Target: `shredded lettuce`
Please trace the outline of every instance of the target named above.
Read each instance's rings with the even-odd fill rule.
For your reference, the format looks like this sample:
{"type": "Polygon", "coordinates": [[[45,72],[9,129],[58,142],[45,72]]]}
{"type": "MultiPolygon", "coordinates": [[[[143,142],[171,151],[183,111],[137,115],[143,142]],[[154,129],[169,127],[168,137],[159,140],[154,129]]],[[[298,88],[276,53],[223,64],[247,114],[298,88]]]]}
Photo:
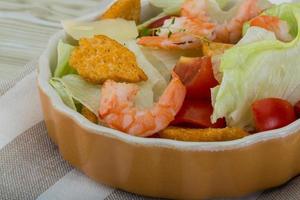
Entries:
{"type": "Polygon", "coordinates": [[[299,54],[300,50],[300,10],[299,3],[292,4],[283,4],[272,8],[266,11],[268,14],[277,16],[281,18],[285,15],[285,20],[292,25],[293,30],[297,30],[296,38],[292,41],[288,43],[284,43],[276,39],[275,35],[271,32],[255,27],[251,27],[239,44],[225,52],[221,59],[221,64],[220,69],[223,74],[222,84],[212,90],[212,99],[214,110],[212,117],[213,123],[219,118],[225,117],[228,125],[252,130],[254,126],[251,113],[251,104],[257,100],[270,97],[275,97],[287,100],[293,104],[300,100],[300,58],[299,54]]]}
{"type": "Polygon", "coordinates": [[[276,40],[276,37],[274,33],[262,28],[258,27],[251,27],[248,31],[246,36],[241,39],[236,46],[240,46],[253,43],[255,42],[259,42],[268,40],[272,40],[272,41],[276,40]]]}
{"type": "Polygon", "coordinates": [[[69,92],[71,94],[72,98],[79,102],[86,107],[95,114],[98,115],[98,111],[100,102],[100,97],[101,93],[100,86],[98,85],[91,84],[87,82],[78,75],[67,75],[60,79],[61,82],[69,92]]]}
{"type": "Polygon", "coordinates": [[[83,105],[93,112],[93,113],[97,115],[99,107],[100,99],[100,86],[88,83],[84,80],[78,75],[74,74],[70,74],[65,76],[61,78],[54,77],[50,79],[50,83],[55,89],[65,104],[74,110],[79,110],[75,108],[77,103],[83,105]]]}
{"type": "Polygon", "coordinates": [[[185,0],[162,0],[164,1],[160,0],[149,0],[150,4],[156,7],[161,8],[167,8],[175,6],[179,7],[183,4],[185,0]]]}
{"type": "Polygon", "coordinates": [[[165,79],[165,80],[169,81],[171,73],[175,66],[181,56],[190,57],[196,57],[201,56],[201,52],[196,51],[192,50],[175,50],[169,51],[171,50],[158,49],[154,49],[142,47],[141,48],[144,54],[148,60],[160,73],[165,79]]]}
{"type": "MultiPolygon", "coordinates": [[[[138,83],[140,90],[136,97],[135,104],[137,107],[144,108],[153,106],[153,102],[162,94],[167,85],[167,82],[157,69],[147,60],[140,48],[136,43],[136,37],[138,36],[136,24],[133,22],[120,19],[115,20],[103,20],[95,22],[72,22],[68,21],[63,23],[65,29],[67,33],[77,40],[83,37],[92,37],[97,34],[102,34],[112,38],[123,44],[135,54],[139,65],[147,75],[149,79],[145,82],[138,83]]],[[[60,82],[73,99],[79,102],[83,105],[88,108],[98,116],[99,103],[100,103],[101,85],[94,85],[87,82],[78,75],[70,74],[72,75],[66,75],[60,78],[59,77],[55,77],[50,80],[60,82]]],[[[70,56],[65,55],[65,58],[70,56]]]]}
{"type": "MultiPolygon", "coordinates": [[[[101,85],[90,84],[83,79],[78,75],[74,74],[70,74],[65,76],[61,78],[55,78],[50,79],[50,83],[55,89],[65,104],[73,110],[77,110],[75,101],[83,105],[93,112],[94,114],[98,116],[98,111],[100,106],[101,90],[101,85]]],[[[150,82],[144,82],[139,84],[140,89],[135,100],[135,105],[140,108],[145,108],[153,106],[153,95],[152,86],[150,82]]]]}
{"type": "Polygon", "coordinates": [[[64,86],[61,81],[54,78],[51,78],[49,82],[52,87],[53,87],[64,103],[66,105],[70,108],[76,111],[77,110],[75,104],[75,103],[71,95],[67,89],[64,86]]]}
{"type": "Polygon", "coordinates": [[[63,42],[61,39],[58,44],[57,49],[58,56],[57,64],[56,68],[54,72],[54,77],[63,77],[63,76],[68,74],[72,74],[76,73],[76,70],[70,67],[69,64],[69,58],[71,54],[74,49],[74,46],[71,45],[63,42]]]}
{"type": "Polygon", "coordinates": [[[129,21],[122,19],[104,19],[106,20],[102,20],[91,22],[85,22],[67,21],[63,21],[62,24],[64,28],[65,31],[72,37],[77,40],[78,40],[83,37],[89,38],[94,36],[95,35],[105,35],[111,38],[119,41],[128,40],[134,39],[138,37],[138,33],[136,25],[134,21],[129,21]]]}
{"type": "Polygon", "coordinates": [[[164,78],[154,66],[147,60],[140,47],[137,45],[135,40],[129,40],[131,41],[126,41],[124,42],[126,47],[132,51],[136,55],[137,61],[142,70],[145,72],[148,77],[147,83],[148,82],[151,84],[154,95],[154,99],[157,100],[160,95],[162,94],[165,89],[167,85],[167,81],[164,78]]]}
{"type": "Polygon", "coordinates": [[[176,63],[175,59],[178,60],[177,57],[176,57],[173,62],[173,58],[169,59],[164,59],[160,58],[156,55],[154,54],[157,52],[153,52],[152,49],[141,47],[142,50],[145,56],[150,63],[156,68],[166,81],[170,80],[171,75],[170,70],[171,67],[172,69],[172,65],[176,63]],[[165,63],[165,61],[169,63],[172,63],[170,64],[165,63]]]}

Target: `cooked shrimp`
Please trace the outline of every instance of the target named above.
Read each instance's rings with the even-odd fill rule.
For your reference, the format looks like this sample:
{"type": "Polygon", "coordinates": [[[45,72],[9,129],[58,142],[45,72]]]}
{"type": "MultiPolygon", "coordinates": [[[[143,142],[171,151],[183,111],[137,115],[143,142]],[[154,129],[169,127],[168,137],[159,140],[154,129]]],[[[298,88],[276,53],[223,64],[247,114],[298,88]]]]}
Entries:
{"type": "Polygon", "coordinates": [[[138,44],[141,45],[154,48],[169,49],[201,49],[202,45],[201,41],[197,38],[191,35],[183,33],[175,33],[169,36],[147,36],[143,37],[138,40],[138,44]]]}
{"type": "Polygon", "coordinates": [[[253,18],[260,14],[263,10],[264,8],[260,7],[259,4],[259,0],[244,0],[240,6],[236,15],[227,23],[219,24],[216,29],[216,32],[217,36],[215,41],[217,41],[227,43],[235,43],[239,41],[241,39],[242,33],[243,24],[253,18]]]}
{"type": "Polygon", "coordinates": [[[270,31],[274,32],[277,38],[282,41],[287,42],[292,40],[294,38],[289,34],[290,28],[287,22],[282,20],[279,18],[275,16],[267,16],[263,15],[255,18],[250,21],[250,26],[255,26],[263,28],[270,31]]]}
{"type": "Polygon", "coordinates": [[[229,17],[228,13],[220,9],[214,11],[214,14],[210,13],[210,7],[212,3],[208,0],[186,0],[181,7],[181,16],[172,18],[165,21],[162,27],[157,32],[158,36],[148,37],[142,37],[138,42],[139,44],[144,46],[168,49],[192,49],[201,47],[201,39],[204,38],[213,41],[225,43],[237,43],[241,38],[243,24],[261,13],[268,5],[260,4],[260,0],[241,0],[237,2],[236,6],[231,9],[237,10],[235,16],[229,17]],[[218,19],[214,16],[218,14],[218,19]],[[170,34],[175,35],[170,38],[170,34]]]}
{"type": "MultiPolygon", "coordinates": [[[[216,36],[214,39],[214,41],[226,43],[236,43],[241,38],[242,34],[242,28],[244,23],[261,13],[264,8],[259,5],[259,0],[245,0],[238,2],[238,6],[236,15],[234,16],[228,21],[225,20],[226,15],[225,13],[224,19],[219,20],[219,21],[214,18],[210,14],[208,9],[210,2],[206,0],[186,0],[182,7],[181,15],[193,20],[202,21],[202,23],[209,22],[215,24],[215,32],[216,36]]],[[[219,10],[220,16],[224,14],[224,11],[219,10]]]]}
{"type": "Polygon", "coordinates": [[[102,90],[102,96],[100,102],[99,116],[112,128],[125,132],[131,135],[145,137],[150,136],[162,130],[168,126],[180,109],[183,103],[185,97],[186,91],[185,87],[182,83],[177,75],[173,72],[172,76],[173,78],[156,104],[152,108],[144,109],[140,109],[134,106],[134,99],[138,91],[138,87],[133,84],[119,83],[109,80],[104,83],[102,90]]]}
{"type": "Polygon", "coordinates": [[[152,47],[167,49],[197,49],[201,48],[201,38],[206,38],[210,40],[215,39],[214,30],[214,24],[211,23],[194,20],[189,19],[185,17],[175,17],[165,21],[163,25],[157,32],[157,36],[149,36],[143,37],[139,39],[138,44],[145,46],[152,47]]]}

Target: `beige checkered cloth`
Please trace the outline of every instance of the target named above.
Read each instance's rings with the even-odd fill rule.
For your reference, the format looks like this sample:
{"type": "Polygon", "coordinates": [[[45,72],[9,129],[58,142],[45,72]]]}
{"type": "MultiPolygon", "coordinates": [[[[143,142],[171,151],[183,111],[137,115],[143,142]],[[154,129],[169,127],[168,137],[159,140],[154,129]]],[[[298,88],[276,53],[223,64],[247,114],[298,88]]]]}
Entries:
{"type": "MultiPolygon", "coordinates": [[[[49,1],[33,0],[27,0],[25,5],[23,0],[0,0],[0,7],[0,130],[0,200],[24,200],[37,199],[48,200],[104,199],[119,200],[124,199],[145,200],[150,198],[139,196],[104,186],[94,182],[80,172],[75,169],[62,159],[55,145],[49,140],[43,119],[36,83],[36,59],[43,49],[50,35],[59,29],[58,19],[82,15],[87,12],[91,12],[90,8],[103,6],[99,0],[56,0],[49,1]],[[81,6],[84,1],[86,7],[81,6]]],[[[263,200],[267,199],[280,200],[300,200],[300,178],[295,178],[282,187],[259,193],[241,199],[246,200],[263,200]]]]}

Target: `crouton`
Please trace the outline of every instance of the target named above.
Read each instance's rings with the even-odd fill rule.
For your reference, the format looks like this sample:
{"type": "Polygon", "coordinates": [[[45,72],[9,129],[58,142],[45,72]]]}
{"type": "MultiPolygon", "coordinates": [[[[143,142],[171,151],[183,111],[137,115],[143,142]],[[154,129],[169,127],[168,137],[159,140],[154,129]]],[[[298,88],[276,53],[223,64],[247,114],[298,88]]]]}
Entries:
{"type": "Polygon", "coordinates": [[[107,19],[122,18],[128,20],[134,20],[138,24],[140,20],[141,10],[141,4],[140,0],[119,0],[111,6],[101,17],[101,19],[107,19]]]}
{"type": "Polygon", "coordinates": [[[215,129],[211,128],[205,129],[196,129],[186,128],[172,127],[168,127],[159,133],[160,137],[163,138],[176,140],[183,141],[204,142],[205,142],[228,141],[242,138],[248,135],[248,133],[238,128],[231,128],[215,129]]]}
{"type": "Polygon", "coordinates": [[[204,56],[211,56],[220,54],[224,53],[224,51],[234,46],[230,44],[221,43],[211,42],[203,42],[202,49],[204,56]]]}
{"type": "Polygon", "coordinates": [[[148,79],[145,73],[139,67],[136,60],[135,54],[125,47],[116,41],[106,36],[102,35],[99,35],[92,38],[83,38],[79,40],[79,47],[76,47],[73,51],[70,58],[69,63],[72,67],[76,69],[79,75],[87,81],[96,84],[101,84],[110,79],[115,81],[122,82],[136,83],[141,81],[145,81],[148,79]]]}
{"type": "Polygon", "coordinates": [[[91,111],[86,107],[84,105],[81,110],[81,114],[86,118],[93,123],[97,124],[98,122],[98,117],[91,111]]]}

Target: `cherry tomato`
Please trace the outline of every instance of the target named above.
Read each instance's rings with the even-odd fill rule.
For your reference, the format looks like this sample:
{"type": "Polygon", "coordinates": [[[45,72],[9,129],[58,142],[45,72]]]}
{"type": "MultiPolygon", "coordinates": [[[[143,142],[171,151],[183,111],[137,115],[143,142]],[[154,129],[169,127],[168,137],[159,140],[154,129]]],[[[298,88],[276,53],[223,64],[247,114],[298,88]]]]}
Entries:
{"type": "Polygon", "coordinates": [[[189,58],[185,57],[181,57],[179,61],[176,65],[174,70],[179,76],[182,81],[186,87],[187,91],[187,98],[192,99],[204,99],[211,100],[211,93],[210,89],[218,85],[217,81],[214,77],[211,60],[211,58],[206,56],[205,57],[189,58]]]}
{"type": "Polygon", "coordinates": [[[300,100],[295,106],[294,108],[297,118],[300,118],[300,100]]]}
{"type": "Polygon", "coordinates": [[[291,123],[296,120],[295,112],[294,111],[293,107],[288,101],[276,98],[268,98],[256,101],[252,104],[252,112],[256,128],[259,131],[264,131],[271,130],[283,127],[291,123]]]}
{"type": "Polygon", "coordinates": [[[160,18],[157,20],[153,22],[149,25],[148,26],[147,28],[152,29],[158,28],[163,26],[164,22],[172,17],[175,17],[173,16],[167,16],[160,18]]]}
{"type": "Polygon", "coordinates": [[[203,128],[221,128],[226,127],[226,124],[224,119],[220,119],[214,124],[211,123],[211,119],[210,118],[212,114],[213,110],[213,108],[210,101],[204,100],[190,100],[186,99],[184,102],[182,107],[172,123],[172,125],[176,125],[192,127],[203,128]]]}

